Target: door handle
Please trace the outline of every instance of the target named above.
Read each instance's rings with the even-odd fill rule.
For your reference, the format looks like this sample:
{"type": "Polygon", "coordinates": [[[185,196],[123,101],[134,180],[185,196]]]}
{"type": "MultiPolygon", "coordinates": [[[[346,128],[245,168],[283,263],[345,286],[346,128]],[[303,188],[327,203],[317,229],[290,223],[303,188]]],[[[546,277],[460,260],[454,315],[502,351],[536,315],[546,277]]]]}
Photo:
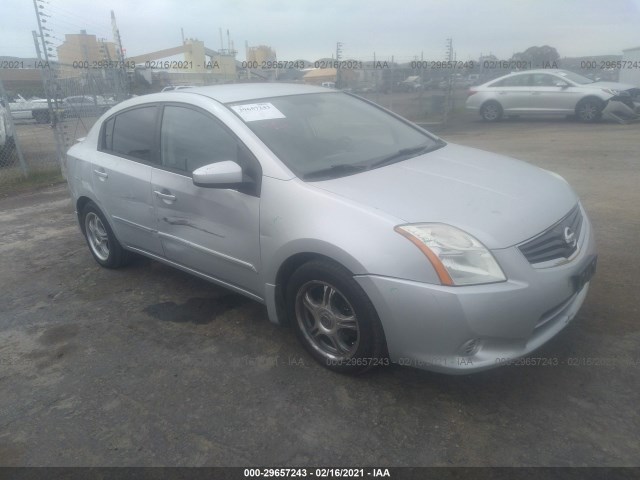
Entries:
{"type": "Polygon", "coordinates": [[[172,203],[176,201],[176,196],[168,193],[162,193],[164,192],[154,190],[154,194],[157,196],[166,203],[172,203]]]}
{"type": "Polygon", "coordinates": [[[102,170],[94,169],[94,173],[99,177],[103,179],[104,179],[108,178],[108,173],[102,170]]]}
{"type": "Polygon", "coordinates": [[[541,95],[541,92],[532,92],[532,95],[541,95]]]}

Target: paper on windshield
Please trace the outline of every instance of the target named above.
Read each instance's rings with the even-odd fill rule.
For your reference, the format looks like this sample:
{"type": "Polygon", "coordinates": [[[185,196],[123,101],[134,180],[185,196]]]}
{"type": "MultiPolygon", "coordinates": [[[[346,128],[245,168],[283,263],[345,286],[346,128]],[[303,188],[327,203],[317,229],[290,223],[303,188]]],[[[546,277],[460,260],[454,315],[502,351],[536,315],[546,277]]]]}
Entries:
{"type": "Polygon", "coordinates": [[[246,122],[273,119],[286,118],[277,108],[270,103],[254,103],[250,104],[231,106],[231,108],[246,122]]]}

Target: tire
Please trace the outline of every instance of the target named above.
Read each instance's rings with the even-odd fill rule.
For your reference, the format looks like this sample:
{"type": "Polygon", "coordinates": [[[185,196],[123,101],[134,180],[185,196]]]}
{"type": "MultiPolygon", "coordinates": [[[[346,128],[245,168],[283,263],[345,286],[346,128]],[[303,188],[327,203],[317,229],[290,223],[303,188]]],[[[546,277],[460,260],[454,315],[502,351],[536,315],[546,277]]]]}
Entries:
{"type": "Polygon", "coordinates": [[[50,116],[48,111],[36,111],[38,112],[33,112],[33,117],[36,121],[37,123],[42,124],[49,123],[50,120],[50,116]]]}
{"type": "Polygon", "coordinates": [[[353,278],[351,273],[341,266],[332,262],[323,260],[314,260],[304,264],[294,272],[287,283],[286,294],[286,305],[288,316],[292,323],[301,342],[314,359],[327,368],[336,372],[355,375],[363,373],[373,367],[387,363],[386,342],[379,318],[369,298],[353,278]]]}
{"type": "Polygon", "coordinates": [[[91,253],[97,263],[104,267],[113,269],[121,267],[129,263],[131,255],[120,245],[104,215],[94,202],[88,202],[82,210],[81,219],[81,227],[91,253]]]}
{"type": "Polygon", "coordinates": [[[576,109],[576,115],[579,120],[585,123],[590,123],[595,122],[601,119],[603,110],[605,105],[599,98],[586,98],[577,103],[576,109]]]}
{"type": "Polygon", "coordinates": [[[503,115],[503,110],[501,106],[498,102],[494,101],[489,101],[482,105],[480,111],[480,115],[483,120],[489,122],[493,122],[497,121],[501,119],[503,115]]]}

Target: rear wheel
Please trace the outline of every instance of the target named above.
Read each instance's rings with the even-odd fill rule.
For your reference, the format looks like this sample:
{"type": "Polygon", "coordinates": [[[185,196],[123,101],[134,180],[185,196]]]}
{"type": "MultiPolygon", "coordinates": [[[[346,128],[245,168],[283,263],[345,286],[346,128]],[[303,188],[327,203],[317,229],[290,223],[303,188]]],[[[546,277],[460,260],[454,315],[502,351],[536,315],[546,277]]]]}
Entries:
{"type": "Polygon", "coordinates": [[[594,98],[587,98],[580,101],[576,107],[576,114],[579,120],[583,122],[589,123],[597,121],[601,118],[604,107],[604,103],[600,99],[594,98]]]}
{"type": "Polygon", "coordinates": [[[312,356],[321,364],[330,369],[341,373],[356,374],[362,373],[377,365],[387,364],[386,349],[383,330],[374,308],[367,296],[348,271],[339,265],[325,260],[314,260],[303,265],[295,271],[288,282],[286,299],[289,316],[292,320],[299,339],[312,356]]]}
{"type": "Polygon", "coordinates": [[[127,264],[130,258],[128,252],[124,250],[116,238],[110,226],[96,204],[92,202],[88,202],[83,209],[81,217],[81,223],[83,232],[90,250],[95,260],[102,266],[108,268],[118,268],[127,264]]]}
{"type": "Polygon", "coordinates": [[[503,115],[503,110],[500,104],[494,101],[490,101],[485,103],[480,110],[480,115],[483,120],[491,122],[500,120],[503,115]]]}

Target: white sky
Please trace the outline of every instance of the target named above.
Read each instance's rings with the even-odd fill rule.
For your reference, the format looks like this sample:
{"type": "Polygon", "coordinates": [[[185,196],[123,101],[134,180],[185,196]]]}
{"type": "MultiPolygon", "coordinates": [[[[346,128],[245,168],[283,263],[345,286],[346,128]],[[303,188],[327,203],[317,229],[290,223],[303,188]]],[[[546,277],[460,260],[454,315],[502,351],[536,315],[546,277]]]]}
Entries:
{"type": "MultiPolygon", "coordinates": [[[[124,48],[129,56],[180,45],[181,41],[180,27],[184,28],[185,36],[203,40],[208,48],[220,49],[219,27],[223,28],[226,49],[226,30],[229,30],[240,60],[245,58],[245,40],[252,46],[266,44],[275,49],[279,59],[292,60],[302,58],[310,61],[333,55],[337,40],[343,43],[344,58],[372,59],[374,51],[378,59],[390,59],[393,54],[398,62],[410,61],[423,52],[425,59],[444,59],[445,39],[452,36],[458,60],[475,59],[481,54],[493,53],[501,59],[534,45],[550,45],[557,49],[561,57],[607,54],[620,54],[622,49],[640,46],[640,0],[337,0],[37,0],[48,16],[46,25],[52,31],[54,47],[68,33],[79,33],[80,28],[111,41],[110,9],[115,11],[124,48]]],[[[37,27],[32,0],[0,0],[0,55],[35,57],[31,31],[37,27]]]]}

